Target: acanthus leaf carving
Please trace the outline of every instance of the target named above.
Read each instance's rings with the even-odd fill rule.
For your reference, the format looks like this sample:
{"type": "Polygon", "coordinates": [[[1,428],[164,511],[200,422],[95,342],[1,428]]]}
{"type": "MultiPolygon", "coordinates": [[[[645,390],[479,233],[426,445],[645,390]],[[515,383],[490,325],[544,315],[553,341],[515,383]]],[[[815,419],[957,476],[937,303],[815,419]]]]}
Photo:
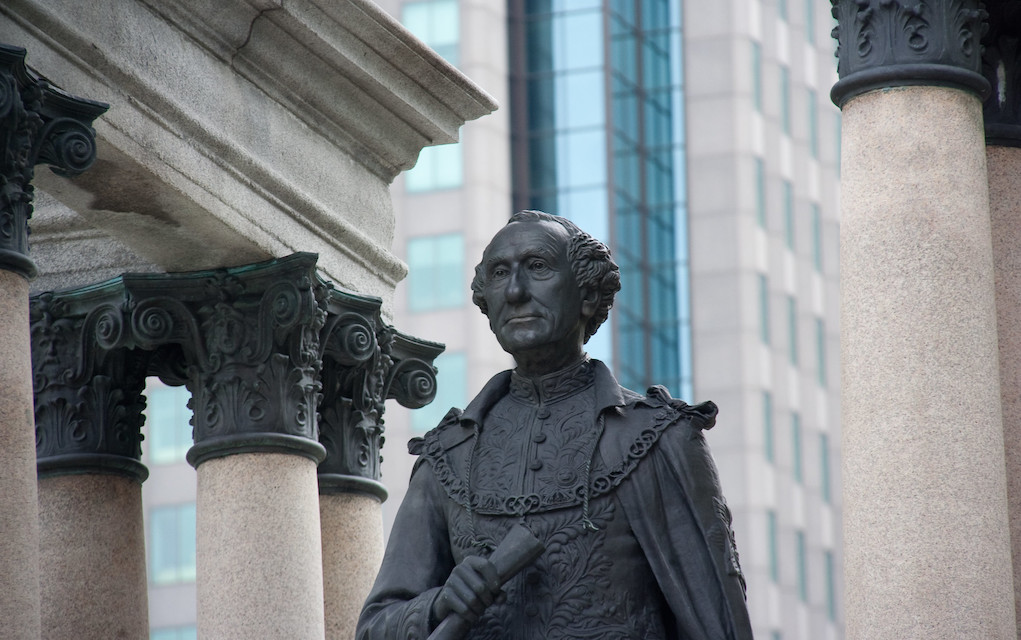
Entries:
{"type": "Polygon", "coordinates": [[[838,73],[841,79],[834,87],[831,96],[839,106],[855,95],[878,88],[916,84],[957,87],[971,91],[981,96],[988,92],[988,85],[979,74],[980,65],[980,42],[988,15],[980,0],[831,0],[831,13],[838,22],[831,35],[837,40],[838,73]]]}

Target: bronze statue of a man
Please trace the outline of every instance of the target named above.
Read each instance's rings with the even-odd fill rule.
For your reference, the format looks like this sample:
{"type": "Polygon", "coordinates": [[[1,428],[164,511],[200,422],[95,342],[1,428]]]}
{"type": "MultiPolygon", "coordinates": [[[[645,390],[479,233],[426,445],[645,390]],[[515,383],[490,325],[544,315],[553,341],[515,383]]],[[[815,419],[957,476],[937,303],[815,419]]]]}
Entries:
{"type": "Polygon", "coordinates": [[[742,578],[726,505],[702,430],[713,426],[717,408],[710,402],[691,407],[653,386],[644,397],[620,386],[603,363],[588,358],[582,346],[605,319],[620,284],[619,272],[606,247],[567,220],[539,212],[517,212],[486,248],[472,285],[473,301],[481,308],[502,348],[514,356],[517,368],[496,375],[463,411],[452,409],[437,427],[408,446],[419,457],[406,498],[400,508],[378,578],[364,606],[356,635],[361,640],[426,638],[451,613],[472,623],[467,637],[480,640],[564,638],[608,639],[751,639],[742,578]],[[540,558],[503,584],[489,556],[508,531],[520,522],[546,547],[540,558]]]}

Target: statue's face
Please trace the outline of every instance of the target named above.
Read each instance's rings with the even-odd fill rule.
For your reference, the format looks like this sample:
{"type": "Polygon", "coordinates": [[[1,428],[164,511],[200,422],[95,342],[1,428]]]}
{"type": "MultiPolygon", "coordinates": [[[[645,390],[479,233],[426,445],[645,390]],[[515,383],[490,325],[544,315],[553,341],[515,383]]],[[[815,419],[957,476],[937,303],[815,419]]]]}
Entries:
{"type": "Polygon", "coordinates": [[[486,278],[484,293],[490,325],[503,349],[513,355],[541,349],[544,357],[548,353],[550,365],[562,364],[576,354],[580,355],[587,317],[583,317],[582,292],[574,276],[567,253],[569,234],[560,224],[543,221],[511,223],[498,232],[484,253],[483,262],[486,278]]]}

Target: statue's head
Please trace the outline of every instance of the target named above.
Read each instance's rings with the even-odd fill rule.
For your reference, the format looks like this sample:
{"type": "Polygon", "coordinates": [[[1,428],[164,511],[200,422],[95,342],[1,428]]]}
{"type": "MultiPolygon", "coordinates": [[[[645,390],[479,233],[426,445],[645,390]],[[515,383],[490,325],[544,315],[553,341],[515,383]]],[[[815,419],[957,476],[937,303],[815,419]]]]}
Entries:
{"type": "Polygon", "coordinates": [[[565,218],[537,211],[522,211],[514,214],[486,248],[472,283],[473,301],[489,317],[490,325],[502,347],[517,358],[522,351],[536,349],[555,350],[574,348],[580,353],[581,347],[606,319],[616,293],[620,288],[619,270],[606,246],[565,218]]]}

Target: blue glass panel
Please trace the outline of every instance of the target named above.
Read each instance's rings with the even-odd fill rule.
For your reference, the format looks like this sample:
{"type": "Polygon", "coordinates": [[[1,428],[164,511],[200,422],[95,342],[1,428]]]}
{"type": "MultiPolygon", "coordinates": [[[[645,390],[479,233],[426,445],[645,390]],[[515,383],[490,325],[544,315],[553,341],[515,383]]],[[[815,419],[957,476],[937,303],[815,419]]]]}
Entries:
{"type": "Polygon", "coordinates": [[[569,73],[556,80],[557,110],[556,122],[557,128],[578,128],[603,125],[605,121],[605,112],[603,96],[603,74],[599,71],[569,73]]]}
{"type": "Polygon", "coordinates": [[[583,189],[563,192],[558,199],[560,204],[557,213],[567,217],[588,233],[605,243],[609,242],[610,234],[606,188],[601,188],[583,189]]]}
{"type": "Polygon", "coordinates": [[[603,129],[592,130],[574,131],[557,135],[558,151],[557,168],[560,179],[559,188],[565,188],[587,186],[603,183],[607,180],[606,169],[606,144],[603,129]]]}
{"type": "Polygon", "coordinates": [[[416,165],[405,173],[405,187],[410,192],[418,192],[459,187],[463,181],[463,174],[462,157],[460,144],[449,144],[445,145],[425,147],[421,151],[416,165]]]}
{"type": "Polygon", "coordinates": [[[574,11],[590,9],[597,9],[602,7],[603,0],[553,0],[553,11],[574,11]]]}
{"type": "Polygon", "coordinates": [[[195,503],[187,504],[155,508],[150,511],[149,521],[150,579],[154,584],[165,584],[195,580],[195,503]]]}
{"type": "MultiPolygon", "coordinates": [[[[554,18],[554,65],[557,70],[565,71],[603,66],[603,39],[602,16],[599,11],[585,11],[587,12],[569,13],[554,18]]],[[[575,0],[582,3],[586,0],[575,0]]]]}
{"type": "Polygon", "coordinates": [[[772,394],[768,391],[762,391],[762,398],[763,422],[764,453],[765,457],[768,462],[775,462],[775,444],[773,416],[773,409],[772,394]]]}
{"type": "Polygon", "coordinates": [[[642,0],[642,27],[646,30],[651,30],[662,29],[669,26],[670,18],[669,3],[665,0],[642,0]]]}
{"type": "Polygon", "coordinates": [[[467,285],[463,267],[464,247],[462,234],[447,234],[445,235],[413,238],[409,239],[407,246],[408,278],[408,304],[411,311],[418,312],[457,307],[465,303],[467,299],[467,285]]]}
{"type": "Polygon", "coordinates": [[[459,24],[457,0],[426,0],[426,1],[406,3],[402,8],[402,23],[416,36],[453,64],[458,64],[459,24]]]}
{"type": "Polygon", "coordinates": [[[191,410],[186,407],[191,394],[183,387],[153,387],[147,390],[148,409],[147,424],[148,422],[149,461],[154,464],[163,464],[183,462],[186,454],[192,443],[191,410]]]}
{"type": "Polygon", "coordinates": [[[759,332],[762,343],[767,345],[770,344],[770,309],[769,305],[770,299],[769,285],[767,275],[759,273],[758,276],[759,298],[759,332]]]}
{"type": "Polygon", "coordinates": [[[529,73],[548,72],[553,70],[552,20],[548,17],[527,20],[525,35],[527,46],[524,52],[527,60],[527,69],[529,73]]]}

